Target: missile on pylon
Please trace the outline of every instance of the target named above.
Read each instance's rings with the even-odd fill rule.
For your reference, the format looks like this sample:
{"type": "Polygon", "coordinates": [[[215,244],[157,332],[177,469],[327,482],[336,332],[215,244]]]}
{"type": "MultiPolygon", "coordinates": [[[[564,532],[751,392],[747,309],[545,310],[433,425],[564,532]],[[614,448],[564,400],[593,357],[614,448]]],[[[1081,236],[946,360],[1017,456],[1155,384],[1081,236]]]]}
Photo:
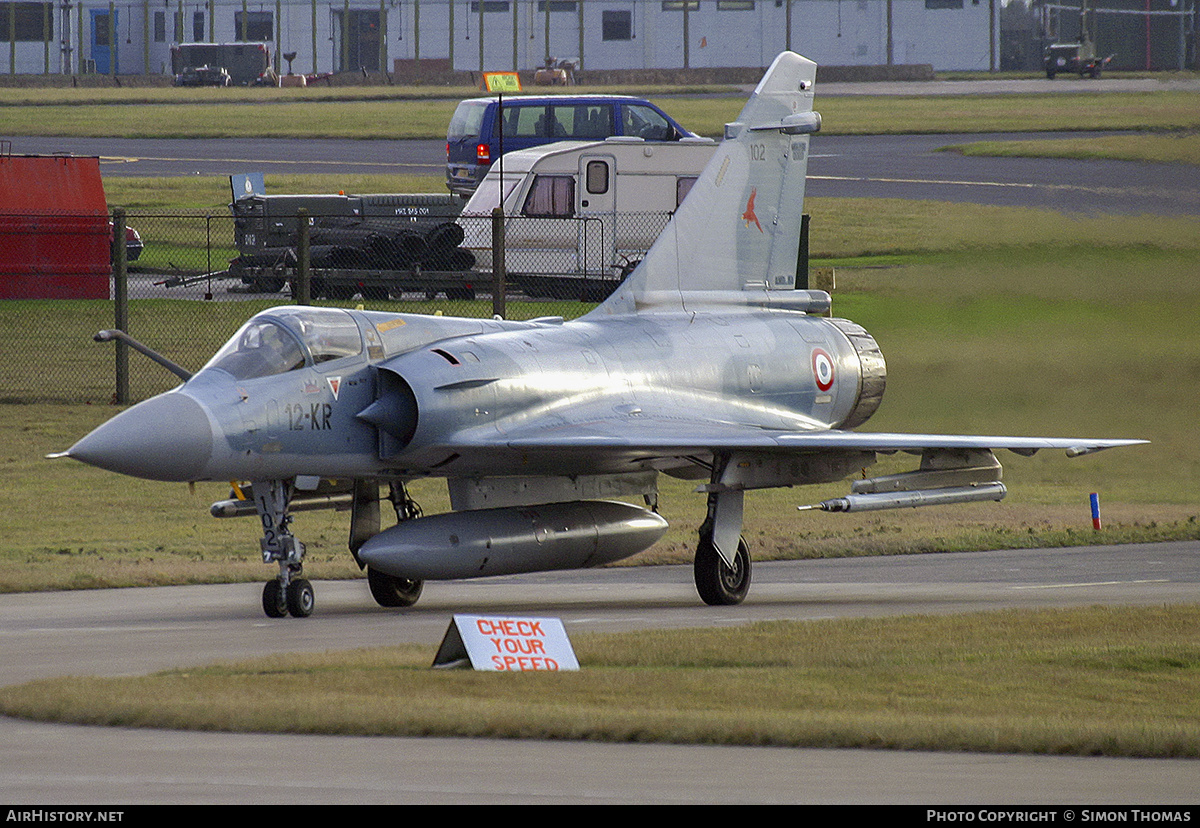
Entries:
{"type": "Polygon", "coordinates": [[[457,579],[563,569],[590,568],[623,559],[653,546],[669,526],[660,515],[631,504],[616,501],[574,501],[560,503],[447,513],[405,521],[370,538],[357,552],[359,560],[371,568],[395,577],[413,580],[457,579]]]}
{"type": "Polygon", "coordinates": [[[811,505],[798,507],[800,511],[817,509],[832,512],[866,511],[985,501],[999,501],[1005,496],[1007,489],[1002,483],[993,482],[974,486],[941,488],[943,489],[850,494],[811,505]]]}

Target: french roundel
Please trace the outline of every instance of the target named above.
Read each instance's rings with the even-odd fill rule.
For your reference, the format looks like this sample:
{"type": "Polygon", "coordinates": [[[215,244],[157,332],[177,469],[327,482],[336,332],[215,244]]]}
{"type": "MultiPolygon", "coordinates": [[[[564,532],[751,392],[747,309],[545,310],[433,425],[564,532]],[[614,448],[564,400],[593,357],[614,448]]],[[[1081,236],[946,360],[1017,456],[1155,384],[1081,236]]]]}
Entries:
{"type": "Polygon", "coordinates": [[[817,387],[822,391],[829,391],[834,384],[835,373],[833,360],[827,352],[819,348],[815,348],[812,353],[812,369],[817,387]]]}

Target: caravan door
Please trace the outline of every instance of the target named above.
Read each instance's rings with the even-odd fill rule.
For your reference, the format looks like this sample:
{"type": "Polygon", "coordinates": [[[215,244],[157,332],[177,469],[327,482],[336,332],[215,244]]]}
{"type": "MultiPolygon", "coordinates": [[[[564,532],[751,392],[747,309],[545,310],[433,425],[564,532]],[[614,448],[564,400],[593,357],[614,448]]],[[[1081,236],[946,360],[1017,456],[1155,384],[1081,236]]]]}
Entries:
{"type": "Polygon", "coordinates": [[[616,239],[616,204],[617,168],[615,156],[601,153],[580,155],[576,214],[580,217],[579,228],[580,273],[586,278],[611,278],[614,273],[611,267],[620,264],[615,261],[616,239]]]}

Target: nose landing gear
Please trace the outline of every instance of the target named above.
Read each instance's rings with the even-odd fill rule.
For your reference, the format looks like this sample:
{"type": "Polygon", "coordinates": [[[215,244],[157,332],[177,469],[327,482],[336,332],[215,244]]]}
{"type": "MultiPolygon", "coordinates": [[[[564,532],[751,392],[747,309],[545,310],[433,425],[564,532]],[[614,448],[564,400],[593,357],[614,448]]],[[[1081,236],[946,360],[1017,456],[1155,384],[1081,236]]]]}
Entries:
{"type": "Polygon", "coordinates": [[[278,562],[280,575],[264,584],[262,603],[265,614],[272,618],[282,618],[289,614],[300,619],[312,615],[315,604],[314,590],[310,582],[302,576],[305,547],[289,530],[292,519],[287,510],[291,495],[290,487],[284,480],[256,481],[252,484],[255,505],[263,527],[263,537],[260,542],[264,563],[278,562]]]}

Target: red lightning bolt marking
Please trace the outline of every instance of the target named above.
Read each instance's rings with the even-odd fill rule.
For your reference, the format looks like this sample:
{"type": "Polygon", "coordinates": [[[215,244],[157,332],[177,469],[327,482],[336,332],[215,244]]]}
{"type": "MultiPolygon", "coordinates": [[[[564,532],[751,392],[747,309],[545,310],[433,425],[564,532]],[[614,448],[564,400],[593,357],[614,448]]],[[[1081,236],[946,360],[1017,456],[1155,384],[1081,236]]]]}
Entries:
{"type": "Polygon", "coordinates": [[[763,231],[755,212],[754,205],[756,196],[756,188],[753,188],[748,200],[746,209],[741,218],[744,220],[747,228],[752,221],[761,233],[763,231]]]}

